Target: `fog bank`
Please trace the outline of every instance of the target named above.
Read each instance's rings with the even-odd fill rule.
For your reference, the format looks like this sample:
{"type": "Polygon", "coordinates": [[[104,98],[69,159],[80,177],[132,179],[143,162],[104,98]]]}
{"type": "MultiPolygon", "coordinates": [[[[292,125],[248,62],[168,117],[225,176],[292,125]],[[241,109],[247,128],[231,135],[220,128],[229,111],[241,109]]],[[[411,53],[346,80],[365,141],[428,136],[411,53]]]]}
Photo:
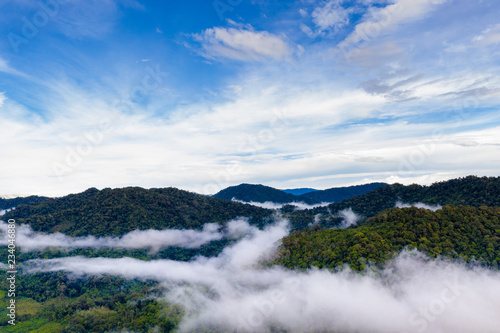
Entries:
{"type": "Polygon", "coordinates": [[[78,257],[31,261],[26,264],[30,272],[41,271],[66,271],[72,274],[108,274],[119,275],[129,278],[146,278],[158,280],[168,287],[166,299],[184,306],[187,312],[180,326],[180,332],[191,332],[203,328],[210,328],[222,332],[271,332],[274,328],[292,332],[428,332],[432,333],[453,332],[496,332],[500,326],[500,272],[478,268],[469,268],[462,264],[443,260],[431,260],[417,252],[404,252],[387,264],[383,270],[354,273],[347,269],[335,273],[327,270],[313,269],[299,272],[287,270],[281,267],[269,267],[259,264],[274,255],[282,237],[289,233],[288,221],[278,218],[274,225],[261,230],[248,226],[246,236],[224,250],[218,257],[210,258],[201,257],[189,262],[177,262],[169,260],[144,261],[128,258],[115,259],[78,257]]]}
{"type": "MultiPolygon", "coordinates": [[[[219,240],[226,238],[238,238],[248,233],[252,228],[248,223],[248,219],[240,218],[228,222],[225,227],[215,223],[205,224],[202,230],[181,230],[177,229],[155,230],[135,230],[126,234],[121,237],[96,237],[92,236],[80,237],[71,237],[61,233],[45,233],[33,231],[30,226],[25,224],[16,226],[16,244],[24,251],[42,250],[53,247],[64,249],[89,248],[103,248],[148,249],[155,251],[167,247],[198,248],[212,241],[219,240]]],[[[7,229],[7,223],[0,220],[0,246],[8,245],[7,229]]]]}

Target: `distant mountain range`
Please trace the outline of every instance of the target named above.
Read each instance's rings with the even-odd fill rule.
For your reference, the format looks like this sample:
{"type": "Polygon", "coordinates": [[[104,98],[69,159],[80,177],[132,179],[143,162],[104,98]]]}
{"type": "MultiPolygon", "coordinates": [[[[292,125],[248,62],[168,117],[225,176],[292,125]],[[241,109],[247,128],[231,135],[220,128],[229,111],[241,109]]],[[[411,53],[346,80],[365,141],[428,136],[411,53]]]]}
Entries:
{"type": "Polygon", "coordinates": [[[220,223],[239,217],[248,217],[251,223],[258,224],[271,215],[272,211],[248,205],[210,197],[173,188],[166,188],[146,189],[138,187],[129,187],[118,189],[106,189],[100,190],[92,188],[78,194],[73,194],[59,198],[52,198],[37,202],[33,202],[28,205],[20,205],[16,209],[6,213],[3,219],[14,218],[20,223],[28,223],[35,231],[54,232],[59,231],[71,236],[84,236],[89,235],[100,236],[121,235],[137,229],[200,229],[206,223],[220,223]]]}
{"type": "Polygon", "coordinates": [[[313,204],[318,203],[316,200],[308,198],[303,198],[268,186],[248,184],[240,184],[240,185],[229,187],[213,195],[214,198],[228,200],[232,200],[234,199],[246,202],[257,202],[261,203],[268,202],[283,204],[302,201],[308,204],[313,204]]]}
{"type": "Polygon", "coordinates": [[[25,197],[7,198],[9,199],[4,198],[0,198],[0,210],[3,210],[12,208],[22,204],[35,204],[45,200],[49,198],[47,197],[35,196],[27,196],[29,197],[25,197]]]}
{"type": "Polygon", "coordinates": [[[320,191],[319,190],[311,188],[298,188],[296,189],[288,189],[282,190],[283,192],[291,194],[298,196],[308,193],[316,191],[320,191]]]}
{"type": "Polygon", "coordinates": [[[320,216],[324,221],[325,225],[334,225],[341,222],[341,218],[333,213],[350,208],[364,220],[390,208],[394,208],[397,202],[412,204],[418,202],[430,205],[456,205],[500,207],[500,177],[483,177],[469,176],[435,183],[430,186],[393,184],[381,187],[361,195],[357,196],[326,206],[298,212],[292,215],[292,224],[298,228],[305,228],[320,216]]]}
{"type": "MultiPolygon", "coordinates": [[[[331,190],[309,192],[297,195],[265,186],[244,184],[221,191],[218,195],[228,199],[221,199],[172,188],[145,189],[138,187],[99,190],[92,188],[80,193],[57,198],[31,197],[0,200],[3,209],[17,207],[3,216],[3,221],[13,217],[20,224],[29,224],[34,230],[51,233],[61,232],[69,236],[120,236],[137,229],[201,229],[205,223],[217,223],[227,228],[226,221],[242,216],[261,228],[276,221],[273,215],[289,219],[292,232],[280,240],[280,248],[259,270],[277,265],[294,270],[293,277],[312,267],[339,271],[348,264],[354,272],[369,269],[367,276],[386,275],[395,269],[379,271],[388,261],[407,249],[416,250],[432,258],[450,258],[454,261],[465,261],[493,269],[492,277],[500,268],[500,177],[469,177],[435,183],[430,186],[391,184],[371,184],[331,190]],[[279,203],[298,201],[327,201],[316,195],[321,193],[339,198],[343,195],[350,198],[312,209],[298,210],[286,205],[278,212],[232,201],[234,197],[246,201],[271,201],[279,203]],[[344,229],[338,229],[343,210],[359,214],[359,222],[344,229]],[[417,208],[395,208],[397,201],[408,204],[421,203],[444,206],[436,211],[417,208]]],[[[155,265],[156,258],[188,262],[171,267],[180,267],[182,276],[200,275],[207,271],[211,282],[222,260],[206,260],[198,256],[213,258],[239,240],[223,238],[192,249],[171,246],[154,253],[144,248],[50,248],[16,253],[19,271],[18,289],[22,291],[18,309],[37,309],[22,315],[23,322],[12,329],[7,325],[7,299],[4,291],[10,289],[6,270],[0,266],[0,313],[4,309],[0,325],[6,332],[42,331],[46,332],[145,331],[156,325],[160,331],[171,332],[176,328],[184,312],[174,304],[161,303],[164,287],[150,279],[133,280],[105,274],[96,277],[93,273],[80,279],[60,271],[40,272],[24,270],[30,259],[53,259],[66,257],[101,258],[122,258],[119,263],[134,263],[124,272],[135,268],[140,259],[155,265]],[[217,268],[199,269],[210,262],[217,263],[217,268]]],[[[252,244],[267,248],[267,237],[259,238],[258,243],[246,237],[242,239],[241,255],[245,258],[257,249],[252,244]]],[[[0,257],[7,258],[9,250],[8,246],[0,246],[0,257]]],[[[271,268],[282,278],[287,270],[271,268]]],[[[325,275],[320,271],[313,271],[321,280],[325,275]]],[[[59,240],[63,235],[43,235],[59,240]]],[[[214,296],[212,288],[200,288],[214,296]]],[[[257,280],[248,275],[253,287],[257,280]]],[[[341,273],[351,281],[354,276],[341,273]]],[[[395,272],[398,280],[402,272],[395,272]]],[[[23,246],[19,237],[17,246],[23,246]]]]}
{"type": "Polygon", "coordinates": [[[121,235],[136,229],[163,229],[168,228],[191,229],[201,229],[205,223],[215,222],[221,223],[240,216],[249,218],[251,223],[263,226],[274,211],[236,202],[229,201],[234,198],[243,201],[286,203],[301,201],[311,204],[327,200],[316,195],[322,193],[330,198],[334,195],[338,198],[342,195],[351,197],[340,202],[334,202],[327,206],[297,211],[286,206],[281,211],[290,221],[294,230],[304,229],[313,224],[325,227],[337,226],[343,219],[336,213],[350,208],[361,217],[361,222],[387,209],[395,207],[397,201],[411,204],[418,202],[435,205],[459,205],[500,207],[500,177],[480,177],[470,176],[437,183],[430,186],[373,183],[365,185],[311,192],[298,196],[266,186],[245,184],[227,188],[212,197],[172,188],[145,189],[138,187],[99,190],[92,188],[78,194],[73,194],[59,198],[46,198],[40,197],[4,199],[3,203],[5,208],[11,208],[20,202],[15,210],[6,213],[3,219],[14,218],[20,223],[29,223],[35,231],[55,232],[59,231],[72,236],[96,235],[94,236],[121,235]]]}
{"type": "Polygon", "coordinates": [[[243,184],[236,186],[228,187],[212,196],[220,199],[231,200],[235,199],[246,202],[260,202],[258,203],[270,202],[282,204],[297,202],[303,202],[307,204],[317,204],[327,202],[337,202],[364,194],[381,187],[389,185],[385,183],[372,183],[363,185],[326,189],[328,190],[318,190],[307,188],[283,190],[279,190],[268,186],[261,185],[243,184]]]}

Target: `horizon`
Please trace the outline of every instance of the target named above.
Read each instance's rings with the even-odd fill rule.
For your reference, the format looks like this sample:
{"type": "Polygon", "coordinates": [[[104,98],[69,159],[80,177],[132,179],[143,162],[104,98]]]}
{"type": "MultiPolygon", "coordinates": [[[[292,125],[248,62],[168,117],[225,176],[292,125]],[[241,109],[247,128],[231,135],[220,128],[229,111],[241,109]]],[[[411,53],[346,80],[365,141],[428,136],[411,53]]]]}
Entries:
{"type": "MultiPolygon", "coordinates": [[[[9,199],[26,197],[33,196],[41,196],[51,198],[58,198],[63,197],[69,195],[78,194],[86,191],[90,189],[95,188],[100,191],[108,188],[114,190],[118,189],[138,187],[148,190],[156,188],[176,188],[176,189],[202,195],[212,196],[218,193],[204,194],[173,186],[155,187],[144,187],[136,185],[128,185],[130,186],[116,187],[104,187],[100,188],[95,186],[91,186],[79,192],[75,192],[65,193],[57,196],[53,196],[41,194],[29,194],[25,195],[19,194],[10,194],[6,195],[0,194],[0,199],[9,199]]],[[[379,183],[377,182],[370,182],[368,183],[363,183],[352,185],[333,187],[325,188],[323,189],[306,187],[302,188],[297,188],[283,189],[277,188],[264,184],[256,184],[242,183],[229,186],[221,190],[224,190],[230,187],[235,187],[241,185],[258,185],[272,188],[281,191],[303,189],[312,189],[316,191],[322,191],[331,189],[362,185],[367,185],[373,183],[379,183]]],[[[495,178],[500,176],[496,176],[472,175],[473,174],[462,177],[452,178],[444,180],[436,181],[427,184],[415,183],[416,182],[404,184],[396,182],[392,183],[385,183],[388,185],[400,184],[405,186],[409,185],[413,185],[428,186],[441,182],[445,182],[451,180],[468,177],[475,177],[480,178],[487,177],[491,177],[495,178]]],[[[301,195],[295,195],[299,197],[301,195]]]]}
{"type": "Polygon", "coordinates": [[[261,0],[169,2],[146,0],[44,0],[39,2],[0,0],[0,102],[1,140],[0,193],[57,196],[84,191],[91,184],[96,188],[136,186],[146,188],[171,186],[202,194],[211,194],[240,183],[264,184],[285,189],[309,187],[322,189],[377,182],[426,185],[472,174],[496,176],[500,167],[498,152],[500,145],[500,5],[492,0],[475,3],[464,0],[325,0],[272,2],[261,0]]]}

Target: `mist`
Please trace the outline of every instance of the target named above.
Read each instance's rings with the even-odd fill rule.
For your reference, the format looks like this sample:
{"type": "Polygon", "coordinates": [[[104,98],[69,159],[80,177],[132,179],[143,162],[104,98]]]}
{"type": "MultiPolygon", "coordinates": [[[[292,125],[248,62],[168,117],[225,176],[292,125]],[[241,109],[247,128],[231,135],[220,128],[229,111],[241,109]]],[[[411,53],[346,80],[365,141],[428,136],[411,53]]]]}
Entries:
{"type": "Polygon", "coordinates": [[[423,203],[417,203],[409,204],[399,201],[397,202],[396,203],[396,207],[399,208],[408,208],[413,207],[422,208],[433,211],[434,212],[440,209],[442,209],[442,206],[440,205],[430,205],[423,203]]]}
{"type": "Polygon", "coordinates": [[[353,208],[350,208],[339,211],[337,214],[337,216],[342,218],[343,219],[341,224],[339,228],[344,229],[356,224],[361,218],[361,216],[355,213],[352,209],[353,208]]]}
{"type": "Polygon", "coordinates": [[[285,204],[280,203],[276,203],[269,201],[263,203],[259,202],[252,201],[248,202],[235,199],[232,199],[232,201],[255,206],[268,209],[278,210],[282,208],[286,205],[291,205],[296,207],[295,210],[299,210],[312,209],[314,208],[327,206],[331,203],[325,202],[324,202],[317,204],[310,205],[303,202],[299,202],[283,203],[285,204]]]}
{"type": "MultiPolygon", "coordinates": [[[[28,252],[35,250],[41,250],[54,247],[64,249],[89,248],[113,248],[136,249],[149,249],[154,252],[167,247],[198,248],[208,243],[225,238],[235,239],[241,237],[250,232],[251,228],[247,219],[240,218],[228,222],[225,227],[215,223],[211,223],[205,224],[202,230],[181,230],[177,229],[155,230],[134,230],[120,237],[96,237],[92,236],[80,237],[71,237],[59,232],[55,233],[48,233],[36,232],[28,225],[24,224],[16,226],[16,243],[22,251],[28,252]]],[[[8,245],[7,223],[0,221],[0,245],[8,245]]]]}
{"type": "Polygon", "coordinates": [[[180,325],[180,332],[191,332],[208,327],[220,332],[270,332],[277,329],[293,332],[441,332],[495,332],[500,326],[500,273],[477,267],[469,267],[461,263],[441,259],[431,260],[418,252],[403,252],[381,270],[372,268],[360,273],[355,273],[346,268],[338,272],[315,269],[304,271],[293,271],[277,266],[261,265],[274,257],[282,238],[289,233],[289,224],[287,220],[277,217],[275,223],[262,230],[239,223],[232,223],[237,228],[245,228],[246,235],[238,241],[224,249],[219,256],[211,258],[199,257],[190,262],[179,262],[168,260],[143,261],[130,258],[115,259],[74,257],[45,260],[33,260],[25,263],[23,269],[28,272],[49,271],[64,271],[76,276],[100,274],[120,275],[128,278],[155,279],[167,287],[166,300],[182,305],[186,313],[180,325]]]}

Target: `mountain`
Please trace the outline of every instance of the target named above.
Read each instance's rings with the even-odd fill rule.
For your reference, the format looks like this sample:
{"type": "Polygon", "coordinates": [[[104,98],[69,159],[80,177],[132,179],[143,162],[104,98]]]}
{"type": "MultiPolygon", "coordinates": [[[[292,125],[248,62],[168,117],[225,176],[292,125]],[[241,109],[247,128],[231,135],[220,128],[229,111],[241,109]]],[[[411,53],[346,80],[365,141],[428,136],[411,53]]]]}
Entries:
{"type": "Polygon", "coordinates": [[[298,188],[296,189],[288,189],[282,190],[283,192],[291,194],[298,196],[308,193],[316,191],[320,191],[319,190],[311,188],[298,188]]]}
{"type": "Polygon", "coordinates": [[[338,202],[355,196],[364,194],[368,192],[383,186],[388,186],[384,183],[373,183],[369,184],[337,188],[333,188],[325,190],[318,190],[310,188],[291,189],[285,190],[280,190],[267,186],[262,185],[242,184],[235,186],[229,187],[217,193],[213,197],[221,199],[230,200],[235,199],[246,202],[270,202],[283,204],[295,202],[303,202],[309,204],[316,204],[324,202],[338,202]]]}
{"type": "Polygon", "coordinates": [[[213,195],[214,198],[229,200],[235,199],[246,202],[270,202],[283,204],[295,202],[304,202],[308,204],[319,203],[313,199],[299,197],[271,187],[262,185],[244,184],[240,184],[240,185],[229,187],[213,195]]]}
{"type": "Polygon", "coordinates": [[[319,191],[310,192],[300,195],[301,198],[307,198],[312,199],[318,202],[339,202],[356,196],[365,194],[380,187],[389,185],[385,183],[371,183],[367,184],[354,186],[335,188],[319,191]]]}
{"type": "Polygon", "coordinates": [[[71,236],[79,236],[92,235],[96,236],[121,235],[136,229],[164,229],[168,228],[189,229],[199,229],[206,223],[220,223],[240,216],[249,217],[251,223],[263,223],[264,219],[272,214],[270,210],[234,202],[230,202],[173,188],[144,189],[139,187],[128,187],[120,189],[105,189],[100,191],[94,188],[89,189],[84,192],[55,199],[48,199],[35,204],[21,205],[14,210],[6,213],[4,219],[12,218],[21,223],[28,223],[36,231],[55,232],[59,231],[71,236]]]}
{"type": "Polygon", "coordinates": [[[446,206],[435,212],[421,208],[391,208],[369,219],[361,226],[345,229],[327,229],[319,230],[315,228],[297,231],[284,238],[276,262],[288,268],[297,268],[304,269],[314,267],[334,269],[348,263],[354,270],[362,270],[367,262],[382,264],[405,248],[419,250],[432,257],[445,256],[460,258],[465,261],[477,261],[493,268],[500,268],[500,207],[446,206]]]}
{"type": "Polygon", "coordinates": [[[300,229],[314,222],[315,216],[319,215],[323,225],[336,225],[342,221],[336,214],[340,211],[350,208],[364,220],[390,208],[394,208],[398,201],[410,204],[419,202],[431,205],[467,205],[476,207],[483,206],[500,207],[500,177],[483,177],[469,176],[462,178],[454,179],[435,183],[430,186],[412,185],[405,186],[400,184],[396,184],[380,187],[363,195],[351,198],[338,203],[333,203],[327,206],[296,212],[291,215],[292,223],[300,229]]]}
{"type": "Polygon", "coordinates": [[[48,199],[48,197],[36,196],[29,196],[27,197],[19,197],[6,199],[4,198],[0,198],[0,210],[2,210],[12,208],[22,204],[35,204],[43,201],[47,199],[48,199]]]}

